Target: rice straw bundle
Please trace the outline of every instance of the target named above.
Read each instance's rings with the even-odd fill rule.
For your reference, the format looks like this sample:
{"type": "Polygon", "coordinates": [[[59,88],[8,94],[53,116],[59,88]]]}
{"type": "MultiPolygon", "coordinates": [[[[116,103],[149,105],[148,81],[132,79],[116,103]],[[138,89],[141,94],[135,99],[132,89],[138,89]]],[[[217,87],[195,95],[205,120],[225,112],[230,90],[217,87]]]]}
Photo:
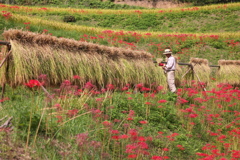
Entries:
{"type": "Polygon", "coordinates": [[[184,79],[185,79],[187,84],[190,85],[192,80],[197,81],[204,82],[202,83],[208,84],[210,80],[211,68],[210,70],[209,64],[207,59],[195,58],[191,58],[190,61],[191,66],[192,64],[193,70],[189,67],[188,68],[185,72],[189,71],[188,72],[186,75],[184,79]]]}
{"type": "Polygon", "coordinates": [[[194,79],[197,80],[199,80],[196,78],[199,78],[201,82],[203,82],[207,84],[209,83],[210,79],[211,70],[209,66],[209,63],[207,59],[196,58],[192,58],[190,59],[190,63],[193,67],[194,71],[194,79]]]}
{"type": "Polygon", "coordinates": [[[217,79],[219,83],[228,83],[232,85],[240,85],[240,60],[219,60],[218,63],[220,67],[217,74],[217,79]]]}
{"type": "Polygon", "coordinates": [[[70,80],[83,86],[86,82],[90,81],[95,85],[99,87],[103,87],[108,84],[112,84],[118,87],[122,87],[128,83],[133,85],[135,84],[142,83],[148,86],[155,82],[160,85],[166,86],[166,79],[162,70],[155,66],[152,61],[149,53],[126,50],[121,48],[101,46],[96,44],[81,42],[59,38],[52,37],[52,42],[48,35],[39,35],[34,33],[28,32],[21,33],[20,31],[12,30],[14,32],[12,36],[9,31],[5,32],[4,34],[10,42],[12,47],[12,56],[7,63],[5,63],[0,71],[1,76],[0,80],[0,84],[7,83],[13,86],[21,85],[32,79],[36,79],[39,75],[44,74],[48,76],[50,85],[57,85],[61,83],[65,80],[70,80]],[[74,80],[73,75],[77,75],[81,77],[79,80],[74,80]],[[68,43],[64,46],[64,42],[68,43]]]}
{"type": "Polygon", "coordinates": [[[121,58],[128,59],[134,59],[134,60],[138,59],[151,60],[153,56],[149,53],[144,51],[135,51],[127,49],[120,48],[114,47],[109,47],[88,42],[83,42],[65,38],[58,38],[54,36],[43,34],[38,34],[36,33],[19,30],[13,29],[9,29],[11,30],[4,31],[3,35],[6,41],[14,40],[18,41],[23,44],[35,44],[39,46],[43,46],[46,45],[50,46],[54,49],[61,49],[72,52],[81,53],[84,51],[84,53],[87,53],[92,54],[93,52],[113,59],[121,58]]]}

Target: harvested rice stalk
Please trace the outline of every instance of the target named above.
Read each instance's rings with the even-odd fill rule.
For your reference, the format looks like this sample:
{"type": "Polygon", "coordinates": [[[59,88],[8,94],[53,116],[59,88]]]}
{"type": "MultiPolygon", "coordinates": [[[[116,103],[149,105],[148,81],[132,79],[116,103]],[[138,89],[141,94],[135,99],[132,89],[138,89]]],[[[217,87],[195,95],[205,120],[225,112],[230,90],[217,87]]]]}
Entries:
{"type": "Polygon", "coordinates": [[[125,58],[123,59],[133,60],[140,59],[152,61],[152,56],[150,53],[143,51],[133,51],[133,50],[114,47],[109,47],[92,43],[87,42],[83,42],[70,39],[62,38],[58,38],[54,36],[43,34],[39,34],[31,32],[13,29],[9,29],[11,30],[4,31],[3,35],[6,41],[14,40],[17,41],[23,45],[29,45],[27,44],[33,45],[40,46],[44,47],[46,45],[51,47],[54,49],[65,50],[70,52],[74,52],[77,54],[81,54],[82,52],[90,54],[97,54],[102,55],[108,57],[112,59],[125,58]]]}
{"type": "Polygon", "coordinates": [[[198,81],[205,83],[206,85],[208,84],[210,80],[210,76],[211,70],[209,66],[208,61],[207,59],[195,58],[191,58],[190,61],[191,66],[187,67],[184,71],[184,81],[185,81],[187,85],[192,85],[192,80],[194,80],[194,82],[200,82],[198,81]]]}
{"type": "Polygon", "coordinates": [[[228,83],[232,85],[240,85],[240,60],[219,60],[218,63],[220,67],[217,74],[217,79],[219,83],[228,83]]]}
{"type": "Polygon", "coordinates": [[[196,58],[192,58],[190,59],[190,63],[193,67],[194,71],[195,76],[194,74],[194,79],[197,80],[199,80],[196,78],[199,78],[200,81],[206,84],[209,83],[210,79],[211,70],[209,66],[208,60],[206,59],[196,58]]]}
{"type": "Polygon", "coordinates": [[[12,86],[21,85],[27,82],[31,79],[36,79],[40,75],[47,75],[49,84],[54,85],[58,85],[67,80],[83,86],[87,82],[89,81],[100,88],[105,86],[110,83],[117,87],[122,87],[128,83],[133,85],[135,84],[142,83],[149,86],[153,83],[164,86],[166,86],[166,79],[162,70],[155,66],[152,62],[145,59],[129,59],[119,58],[116,60],[100,54],[93,52],[90,54],[86,51],[71,52],[67,50],[50,45],[40,45],[28,43],[23,44],[17,40],[11,40],[10,42],[12,46],[12,55],[8,65],[4,64],[5,68],[9,67],[8,70],[4,69],[0,70],[1,80],[0,78],[0,83],[6,82],[12,86]],[[73,78],[75,74],[81,77],[81,78],[77,80],[73,78]]]}

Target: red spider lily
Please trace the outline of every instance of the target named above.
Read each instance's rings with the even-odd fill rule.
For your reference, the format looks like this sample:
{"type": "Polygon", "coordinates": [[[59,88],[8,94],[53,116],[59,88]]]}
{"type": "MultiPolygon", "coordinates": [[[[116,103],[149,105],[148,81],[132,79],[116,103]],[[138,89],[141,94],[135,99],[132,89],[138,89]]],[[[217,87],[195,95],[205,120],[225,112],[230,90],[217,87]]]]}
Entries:
{"type": "Polygon", "coordinates": [[[162,10],[161,10],[157,12],[160,13],[166,12],[162,10]]]}
{"type": "Polygon", "coordinates": [[[146,140],[145,137],[141,136],[139,136],[138,139],[138,141],[143,142],[147,141],[146,140]]]}
{"type": "Polygon", "coordinates": [[[159,100],[158,103],[166,103],[168,101],[163,99],[161,100],[159,100]]]}
{"type": "Polygon", "coordinates": [[[73,79],[81,79],[81,77],[77,75],[75,75],[74,74],[73,79]]]}
{"type": "Polygon", "coordinates": [[[146,105],[151,105],[151,102],[145,102],[146,105]]]}
{"type": "Polygon", "coordinates": [[[233,150],[231,156],[234,158],[240,158],[240,150],[233,150]]]}
{"type": "Polygon", "coordinates": [[[0,99],[0,103],[4,102],[5,101],[9,100],[9,98],[7,97],[2,98],[4,99],[0,99]]]}
{"type": "Polygon", "coordinates": [[[157,64],[160,66],[164,66],[164,64],[162,63],[157,64]]]}
{"type": "Polygon", "coordinates": [[[149,36],[153,34],[149,33],[146,33],[145,35],[149,35],[149,36]]]}
{"type": "Polygon", "coordinates": [[[89,139],[88,134],[89,133],[81,133],[77,135],[76,136],[76,140],[78,145],[81,146],[82,146],[88,142],[88,137],[89,139]]]}
{"type": "Polygon", "coordinates": [[[130,117],[134,117],[135,115],[135,111],[134,110],[130,110],[128,116],[130,117]]]}
{"type": "Polygon", "coordinates": [[[68,110],[67,116],[68,115],[70,117],[76,116],[79,110],[78,109],[74,109],[72,110],[68,110]]]}
{"type": "Polygon", "coordinates": [[[6,5],[2,4],[0,4],[0,7],[8,7],[6,5]]]}
{"type": "Polygon", "coordinates": [[[162,86],[157,86],[156,90],[159,91],[163,90],[165,88],[162,86]]]}
{"type": "Polygon", "coordinates": [[[188,103],[188,101],[186,99],[180,98],[178,100],[180,104],[188,103]]]}
{"type": "Polygon", "coordinates": [[[43,29],[43,33],[47,33],[49,31],[47,29],[43,29]]]}
{"type": "Polygon", "coordinates": [[[117,130],[110,130],[110,133],[113,134],[119,134],[119,131],[117,130]]]}
{"type": "Polygon", "coordinates": [[[31,24],[31,22],[24,22],[25,25],[27,25],[31,24]]]}
{"type": "Polygon", "coordinates": [[[164,159],[160,156],[152,156],[151,159],[154,160],[162,160],[164,159]]]}
{"type": "Polygon", "coordinates": [[[184,150],[185,148],[181,145],[177,145],[177,146],[180,150],[184,150]]]}
{"type": "Polygon", "coordinates": [[[21,7],[17,6],[10,6],[9,8],[19,9],[21,7]]]}
{"type": "Polygon", "coordinates": [[[169,149],[167,148],[163,148],[163,151],[169,151],[169,149]]]}
{"type": "Polygon", "coordinates": [[[194,114],[192,113],[188,115],[188,117],[193,118],[199,117],[198,116],[198,114],[194,114]]]}
{"type": "Polygon", "coordinates": [[[125,135],[119,135],[119,139],[128,139],[129,137],[130,136],[123,134],[125,135]]]}
{"type": "Polygon", "coordinates": [[[105,121],[101,123],[106,127],[110,127],[112,124],[112,123],[108,121],[105,121]]]}
{"type": "Polygon", "coordinates": [[[5,17],[5,19],[9,19],[12,15],[11,12],[2,11],[2,13],[5,13],[1,15],[5,17]]]}
{"type": "Polygon", "coordinates": [[[84,87],[86,89],[91,89],[95,87],[91,82],[87,82],[84,87]]]}
{"type": "Polygon", "coordinates": [[[126,119],[128,120],[129,121],[133,120],[134,119],[130,117],[126,119]]]}
{"type": "Polygon", "coordinates": [[[202,150],[208,150],[216,148],[216,146],[210,144],[206,144],[206,145],[202,147],[202,150]]]}
{"type": "Polygon", "coordinates": [[[63,117],[59,115],[57,115],[56,118],[58,119],[57,122],[58,123],[62,122],[63,121],[63,117]]]}
{"type": "Polygon", "coordinates": [[[44,85],[37,80],[29,80],[29,82],[24,84],[26,86],[30,88],[32,88],[36,86],[38,87],[44,85]]]}
{"type": "Polygon", "coordinates": [[[41,8],[38,10],[45,10],[45,11],[49,9],[45,8],[41,8]]]}
{"type": "Polygon", "coordinates": [[[119,136],[117,135],[115,135],[110,138],[114,140],[119,140],[119,136]]]}
{"type": "Polygon", "coordinates": [[[137,155],[135,154],[131,154],[133,155],[128,155],[129,160],[130,159],[134,159],[137,158],[137,155]]]}
{"type": "Polygon", "coordinates": [[[144,84],[140,83],[136,85],[136,88],[142,88],[144,86],[142,85],[144,84]]]}
{"type": "Polygon", "coordinates": [[[107,90],[114,90],[114,88],[115,88],[113,84],[109,84],[106,86],[107,90]]]}
{"type": "Polygon", "coordinates": [[[150,91],[152,89],[149,88],[143,87],[142,86],[141,91],[150,91]]]}
{"type": "Polygon", "coordinates": [[[126,87],[124,87],[120,90],[124,91],[127,91],[129,88],[125,86],[126,87]]]}
{"type": "Polygon", "coordinates": [[[140,124],[145,124],[149,123],[145,120],[143,121],[139,121],[140,124]]]}

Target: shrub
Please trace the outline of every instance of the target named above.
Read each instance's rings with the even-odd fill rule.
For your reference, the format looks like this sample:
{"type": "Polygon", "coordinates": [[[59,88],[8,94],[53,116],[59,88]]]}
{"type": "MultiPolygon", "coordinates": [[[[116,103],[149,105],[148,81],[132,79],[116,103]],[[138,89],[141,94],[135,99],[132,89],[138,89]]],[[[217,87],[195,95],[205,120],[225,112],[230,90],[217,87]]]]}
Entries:
{"type": "Polygon", "coordinates": [[[76,22],[76,18],[73,16],[72,16],[66,15],[68,16],[64,16],[63,21],[66,22],[76,22]]]}

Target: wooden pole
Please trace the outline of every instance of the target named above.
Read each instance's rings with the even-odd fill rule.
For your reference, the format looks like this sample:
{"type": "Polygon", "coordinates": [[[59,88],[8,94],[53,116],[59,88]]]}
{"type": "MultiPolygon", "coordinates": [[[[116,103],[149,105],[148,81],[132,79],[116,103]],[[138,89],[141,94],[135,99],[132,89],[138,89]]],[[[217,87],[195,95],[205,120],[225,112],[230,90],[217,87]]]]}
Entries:
{"type": "MultiPolygon", "coordinates": [[[[3,65],[7,60],[11,54],[12,53],[11,49],[11,45],[10,42],[0,42],[0,44],[6,45],[8,50],[8,53],[2,61],[0,65],[0,69],[3,65]]],[[[1,99],[5,98],[4,97],[5,90],[6,84],[5,83],[2,84],[2,88],[1,99]]]]}
{"type": "Polygon", "coordinates": [[[10,56],[11,52],[10,50],[4,59],[3,59],[0,65],[0,69],[1,68],[9,56],[10,56]]]}

